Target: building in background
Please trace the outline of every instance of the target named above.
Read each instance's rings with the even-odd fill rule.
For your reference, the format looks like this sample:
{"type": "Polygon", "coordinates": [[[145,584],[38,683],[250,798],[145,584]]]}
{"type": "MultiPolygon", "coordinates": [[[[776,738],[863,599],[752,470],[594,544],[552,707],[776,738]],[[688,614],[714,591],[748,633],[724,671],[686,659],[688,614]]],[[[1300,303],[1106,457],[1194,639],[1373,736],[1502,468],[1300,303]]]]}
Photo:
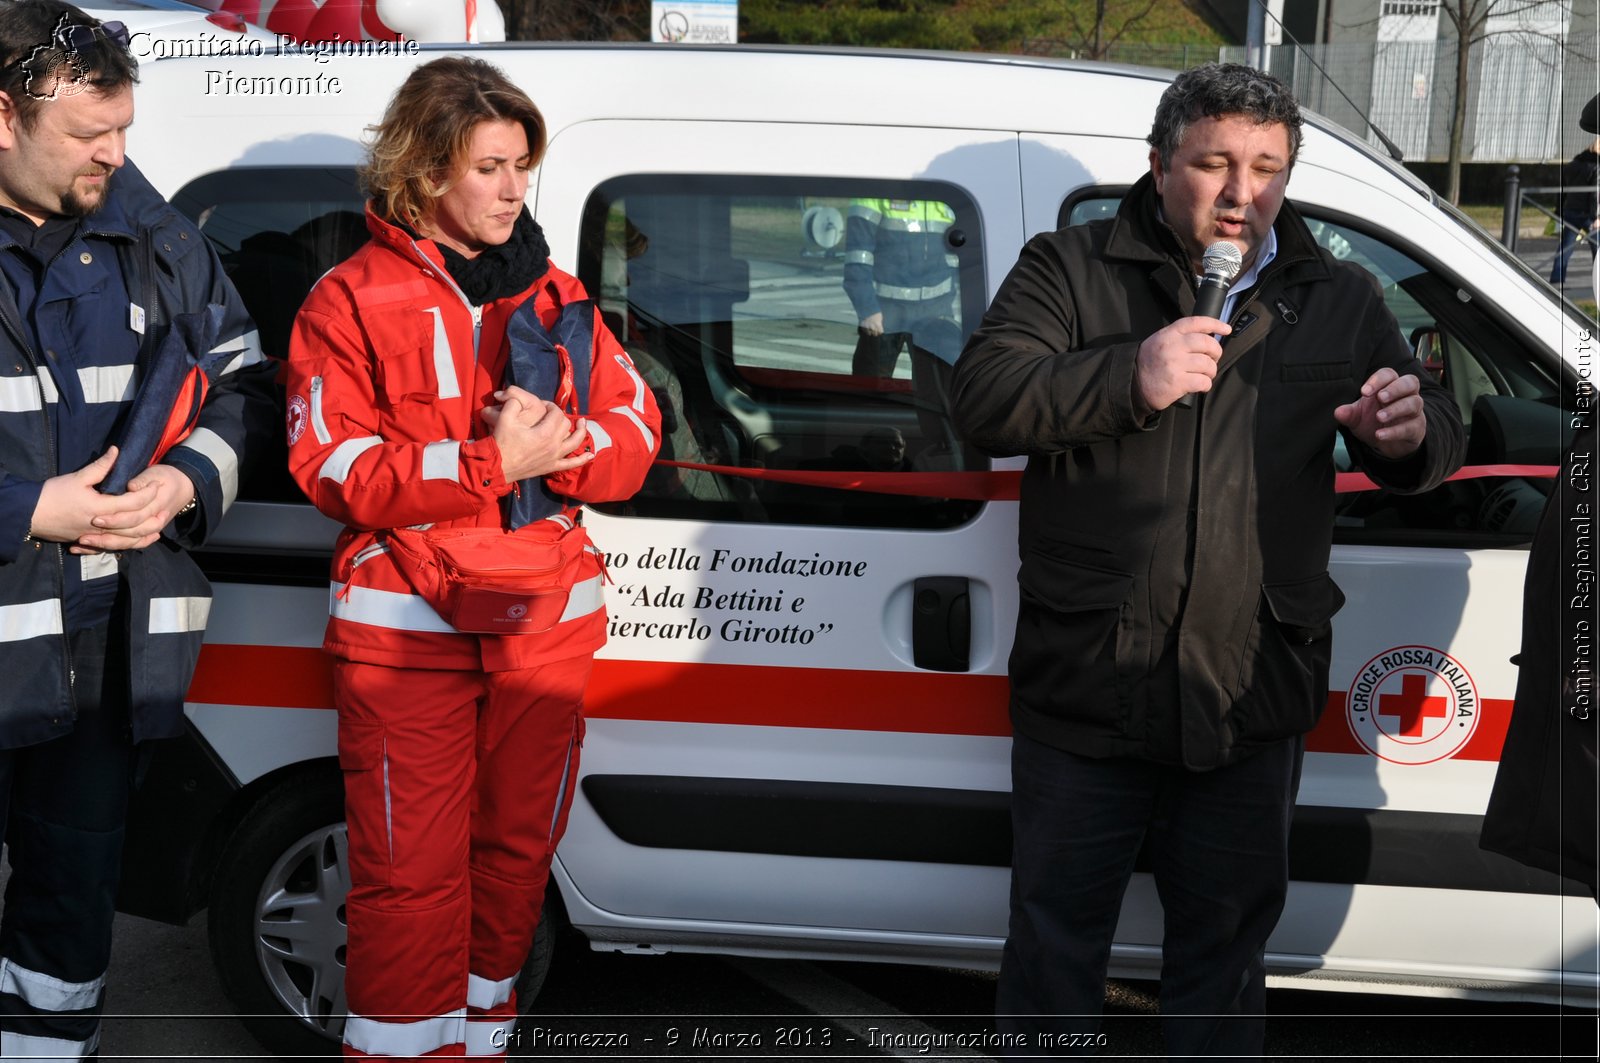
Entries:
{"type": "MultiPolygon", "coordinates": [[[[1457,53],[1464,24],[1468,49],[1460,158],[1467,163],[1535,163],[1562,160],[1578,149],[1577,113],[1597,89],[1597,0],[1285,0],[1283,43],[1266,45],[1260,65],[1291,82],[1306,105],[1358,131],[1368,129],[1368,118],[1401,150],[1407,162],[1443,162],[1449,157],[1451,117],[1457,103],[1457,53]]],[[[1222,49],[1223,59],[1249,61],[1248,45],[1222,49]]],[[[1239,0],[1241,26],[1246,2],[1239,0]]]]}

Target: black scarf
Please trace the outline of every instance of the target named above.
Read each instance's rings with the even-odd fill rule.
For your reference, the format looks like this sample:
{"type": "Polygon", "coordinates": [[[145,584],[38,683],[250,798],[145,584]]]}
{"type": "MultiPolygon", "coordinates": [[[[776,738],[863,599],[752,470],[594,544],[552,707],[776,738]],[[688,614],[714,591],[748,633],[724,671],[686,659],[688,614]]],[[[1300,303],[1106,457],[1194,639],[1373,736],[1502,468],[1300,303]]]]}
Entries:
{"type": "Polygon", "coordinates": [[[525,205],[516,221],[510,238],[503,244],[488,247],[471,260],[439,242],[434,241],[443,256],[446,268],[472,305],[480,305],[524,291],[548,271],[549,248],[541,228],[525,205]]]}

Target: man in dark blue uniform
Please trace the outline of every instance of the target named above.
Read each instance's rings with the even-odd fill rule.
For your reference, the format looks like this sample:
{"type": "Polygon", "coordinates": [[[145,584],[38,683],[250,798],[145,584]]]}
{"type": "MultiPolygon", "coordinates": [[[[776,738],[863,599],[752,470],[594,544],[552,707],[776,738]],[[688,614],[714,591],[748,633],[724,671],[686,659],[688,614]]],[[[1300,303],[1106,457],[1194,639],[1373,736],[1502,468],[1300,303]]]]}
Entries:
{"type": "Polygon", "coordinates": [[[137,67],[120,23],[100,23],[60,0],[20,0],[0,6],[0,675],[0,812],[12,871],[0,920],[0,1057],[85,1057],[96,1052],[126,811],[144,741],[176,735],[210,603],[209,585],[185,552],[213,530],[236,494],[247,435],[260,438],[276,421],[253,327],[206,240],[124,162],[125,133],[133,118],[137,67]],[[120,449],[136,450],[130,414],[173,403],[141,389],[158,363],[187,353],[169,343],[175,325],[204,317],[210,326],[188,332],[189,357],[213,363],[209,389],[186,437],[147,468],[141,459],[124,491],[112,494],[108,481],[120,449]]]}

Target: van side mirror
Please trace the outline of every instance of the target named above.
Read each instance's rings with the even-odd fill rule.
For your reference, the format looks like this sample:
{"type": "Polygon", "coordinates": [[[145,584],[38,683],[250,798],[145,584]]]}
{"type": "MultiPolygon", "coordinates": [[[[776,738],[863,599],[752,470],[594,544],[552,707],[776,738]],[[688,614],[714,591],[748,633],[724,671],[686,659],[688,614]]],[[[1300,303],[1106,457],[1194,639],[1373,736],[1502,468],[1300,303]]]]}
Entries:
{"type": "Polygon", "coordinates": [[[1448,348],[1448,341],[1444,332],[1435,326],[1420,326],[1412,330],[1410,341],[1414,355],[1435,382],[1443,384],[1447,367],[1446,353],[1448,348]]]}

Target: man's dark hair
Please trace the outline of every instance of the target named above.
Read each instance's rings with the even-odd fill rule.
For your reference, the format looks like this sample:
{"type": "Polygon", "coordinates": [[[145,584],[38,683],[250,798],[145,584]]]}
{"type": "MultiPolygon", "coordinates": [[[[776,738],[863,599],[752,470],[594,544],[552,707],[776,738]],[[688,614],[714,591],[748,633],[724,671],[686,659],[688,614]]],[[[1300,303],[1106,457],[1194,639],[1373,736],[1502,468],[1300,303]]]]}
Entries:
{"type": "Polygon", "coordinates": [[[113,92],[138,82],[138,65],[128,49],[125,31],[120,39],[101,28],[103,23],[63,0],[14,0],[0,4],[0,90],[7,94],[24,128],[32,130],[38,119],[42,105],[62,95],[88,90],[113,92]]]}
{"type": "Polygon", "coordinates": [[[1299,106],[1290,87],[1271,75],[1240,64],[1208,64],[1181,72],[1164,93],[1158,105],[1148,142],[1157,152],[1163,168],[1168,168],[1190,125],[1204,117],[1240,116],[1260,124],[1283,124],[1288,134],[1291,166],[1297,157],[1302,137],[1302,119],[1299,106]]]}

